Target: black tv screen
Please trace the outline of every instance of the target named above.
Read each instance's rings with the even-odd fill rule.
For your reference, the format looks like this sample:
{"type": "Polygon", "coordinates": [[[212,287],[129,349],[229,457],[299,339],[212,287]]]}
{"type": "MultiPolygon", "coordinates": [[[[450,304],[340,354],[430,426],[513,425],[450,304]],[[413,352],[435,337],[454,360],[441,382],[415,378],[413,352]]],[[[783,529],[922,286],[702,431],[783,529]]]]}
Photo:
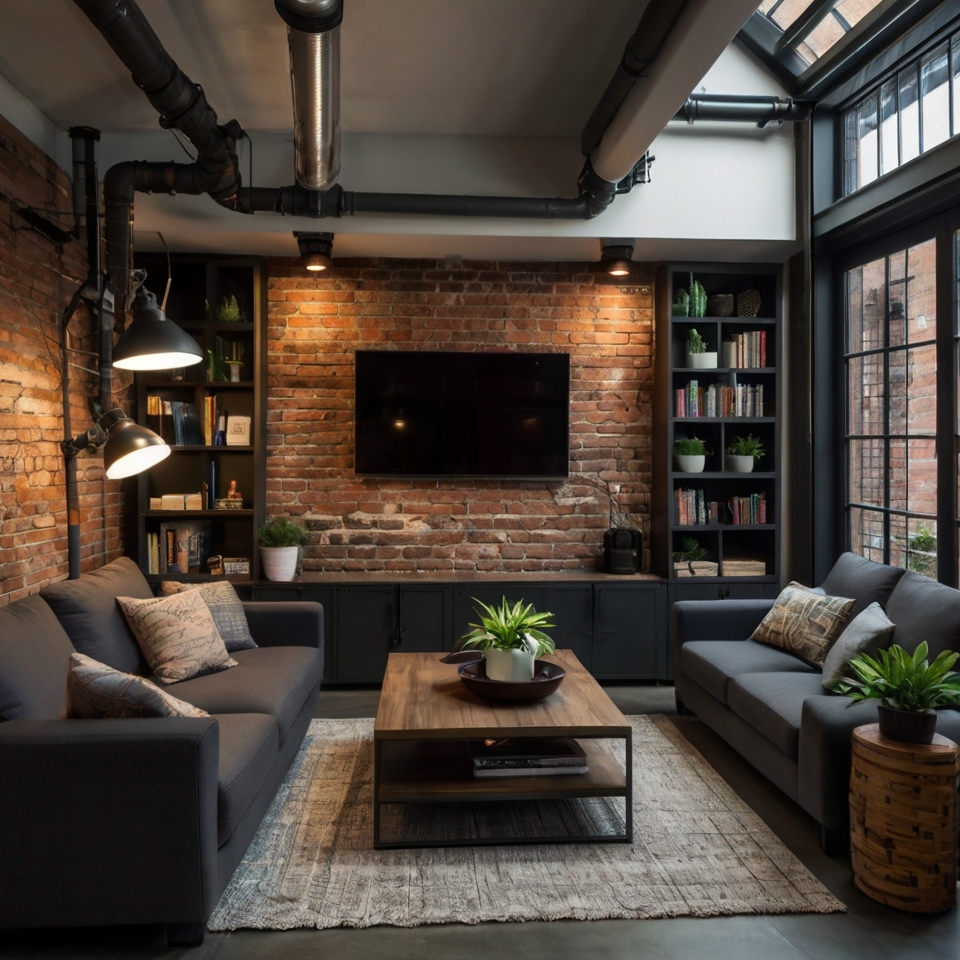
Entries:
{"type": "Polygon", "coordinates": [[[356,474],[422,477],[483,477],[562,478],[568,475],[569,447],[568,431],[569,355],[561,353],[484,353],[362,350],[355,353],[356,474]]]}

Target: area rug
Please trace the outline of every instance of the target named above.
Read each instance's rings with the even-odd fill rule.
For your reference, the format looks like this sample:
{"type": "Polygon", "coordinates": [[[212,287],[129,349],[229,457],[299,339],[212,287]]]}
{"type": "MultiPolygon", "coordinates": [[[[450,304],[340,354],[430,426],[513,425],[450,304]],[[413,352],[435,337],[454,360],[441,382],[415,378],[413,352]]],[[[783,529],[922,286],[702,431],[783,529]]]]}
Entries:
{"type": "MultiPolygon", "coordinates": [[[[629,718],[634,728],[634,842],[373,850],[372,841],[373,720],[314,720],[302,748],[264,821],[208,924],[210,930],[319,928],[513,921],[842,912],[845,908],[787,849],[665,717],[653,715],[629,718]]],[[[508,817],[519,830],[554,821],[589,823],[597,832],[622,830],[623,799],[517,804],[396,805],[407,818],[400,828],[417,830],[417,818],[462,829],[468,822],[482,834],[484,817],[498,829],[508,817]]]]}

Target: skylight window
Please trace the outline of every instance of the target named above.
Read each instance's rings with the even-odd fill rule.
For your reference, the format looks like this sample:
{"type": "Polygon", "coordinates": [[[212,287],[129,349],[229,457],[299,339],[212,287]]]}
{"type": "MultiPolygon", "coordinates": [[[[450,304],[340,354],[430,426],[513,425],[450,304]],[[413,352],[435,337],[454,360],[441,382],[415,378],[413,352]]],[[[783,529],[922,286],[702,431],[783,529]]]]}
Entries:
{"type": "Polygon", "coordinates": [[[880,5],[884,0],[763,0],[757,11],[771,21],[783,34],[778,48],[792,48],[808,64],[813,64],[823,56],[868,14],[880,5]]]}

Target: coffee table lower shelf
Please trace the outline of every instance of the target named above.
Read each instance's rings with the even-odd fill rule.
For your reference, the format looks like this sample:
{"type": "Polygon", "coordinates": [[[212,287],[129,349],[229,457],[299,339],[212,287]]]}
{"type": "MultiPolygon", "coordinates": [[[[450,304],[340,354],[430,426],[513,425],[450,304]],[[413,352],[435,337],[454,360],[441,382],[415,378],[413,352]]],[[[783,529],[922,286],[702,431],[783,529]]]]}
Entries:
{"type": "Polygon", "coordinates": [[[374,789],[374,848],[589,842],[633,842],[631,738],[615,738],[625,740],[626,771],[618,762],[604,739],[577,737],[587,756],[589,770],[586,774],[479,778],[473,777],[472,764],[464,739],[375,740],[374,789]],[[381,835],[382,806],[392,804],[429,804],[489,801],[527,802],[625,797],[622,833],[573,833],[560,836],[519,836],[515,835],[433,839],[412,838],[384,840],[381,835]]]}

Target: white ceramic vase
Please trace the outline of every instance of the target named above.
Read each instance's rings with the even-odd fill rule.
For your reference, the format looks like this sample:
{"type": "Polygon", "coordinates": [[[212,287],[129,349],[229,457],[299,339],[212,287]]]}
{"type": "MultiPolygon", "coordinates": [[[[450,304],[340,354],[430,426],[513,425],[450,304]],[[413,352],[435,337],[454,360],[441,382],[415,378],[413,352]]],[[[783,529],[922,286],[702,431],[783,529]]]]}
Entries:
{"type": "Polygon", "coordinates": [[[528,649],[511,649],[507,650],[489,647],[484,654],[486,675],[488,679],[503,681],[528,681],[533,679],[534,673],[535,655],[528,649]]]}
{"type": "Polygon", "coordinates": [[[718,356],[716,351],[693,354],[688,353],[686,357],[687,361],[687,367],[694,369],[712,369],[717,367],[717,358],[718,356]]]}
{"type": "Polygon", "coordinates": [[[282,547],[266,547],[260,546],[260,551],[263,573],[268,580],[280,582],[291,581],[295,575],[298,558],[298,546],[282,547]]]}
{"type": "Polygon", "coordinates": [[[744,473],[749,473],[753,471],[754,467],[755,458],[751,456],[741,456],[725,454],[725,470],[729,472],[744,473]]]}
{"type": "Polygon", "coordinates": [[[706,458],[705,455],[687,456],[675,454],[675,462],[677,471],[685,473],[699,473],[704,471],[706,458]]]}

